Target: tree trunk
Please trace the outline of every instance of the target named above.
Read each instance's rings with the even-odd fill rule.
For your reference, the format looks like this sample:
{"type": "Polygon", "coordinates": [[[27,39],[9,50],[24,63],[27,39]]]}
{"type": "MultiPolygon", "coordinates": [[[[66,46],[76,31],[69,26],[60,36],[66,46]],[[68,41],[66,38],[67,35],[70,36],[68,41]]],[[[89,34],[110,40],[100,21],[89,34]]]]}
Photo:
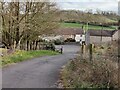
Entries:
{"type": "Polygon", "coordinates": [[[36,41],[35,51],[36,50],[37,50],[38,45],[38,41],[36,41]]]}
{"type": "Polygon", "coordinates": [[[29,49],[29,41],[27,39],[27,52],[29,49]]]}
{"type": "Polygon", "coordinates": [[[32,41],[30,44],[30,50],[32,50],[32,41]]]}
{"type": "Polygon", "coordinates": [[[11,44],[12,46],[12,38],[11,37],[12,33],[11,35],[12,29],[12,3],[10,3],[10,9],[9,14],[10,12],[9,17],[8,25],[9,23],[8,29],[9,27],[8,33],[9,33],[8,37],[8,41],[10,48],[12,48],[11,44]]]}
{"type": "Polygon", "coordinates": [[[35,50],[34,45],[35,45],[35,41],[33,41],[33,45],[31,46],[33,46],[33,50],[35,50]]]}
{"type": "Polygon", "coordinates": [[[15,19],[15,32],[16,38],[15,36],[16,44],[15,48],[19,48],[19,43],[18,45],[19,41],[19,2],[14,2],[14,7],[15,5],[14,9],[15,9],[14,15],[15,19]]]}

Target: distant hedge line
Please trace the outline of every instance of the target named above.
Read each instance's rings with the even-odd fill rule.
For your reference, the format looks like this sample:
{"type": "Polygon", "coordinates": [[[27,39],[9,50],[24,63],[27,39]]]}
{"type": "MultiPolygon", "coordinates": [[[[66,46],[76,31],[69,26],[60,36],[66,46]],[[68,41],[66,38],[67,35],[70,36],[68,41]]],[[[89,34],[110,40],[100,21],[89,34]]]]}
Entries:
{"type": "MultiPolygon", "coordinates": [[[[104,23],[100,25],[100,23],[95,22],[92,22],[88,23],[89,25],[100,26],[101,26],[101,25],[105,27],[110,27],[111,25],[116,26],[118,26],[118,23],[104,23]]],[[[64,21],[64,23],[73,23],[82,24],[86,24],[86,22],[82,22],[71,20],[73,21],[64,21]]]]}

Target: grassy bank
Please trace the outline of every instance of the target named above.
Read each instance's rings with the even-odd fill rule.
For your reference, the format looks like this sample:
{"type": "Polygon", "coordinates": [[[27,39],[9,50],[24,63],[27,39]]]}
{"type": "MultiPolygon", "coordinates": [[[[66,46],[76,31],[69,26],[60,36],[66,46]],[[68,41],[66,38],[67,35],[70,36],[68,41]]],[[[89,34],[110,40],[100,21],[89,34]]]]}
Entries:
{"type": "Polygon", "coordinates": [[[3,56],[1,60],[2,60],[1,64],[2,62],[2,66],[4,66],[10,64],[19,62],[27,60],[33,58],[43,56],[57,55],[60,53],[56,52],[47,50],[41,50],[29,51],[25,51],[17,50],[13,53],[8,55],[3,56]]]}
{"type": "Polygon", "coordinates": [[[109,45],[111,44],[99,46],[97,45],[94,51],[94,56],[92,61],[88,61],[90,60],[88,58],[84,58],[82,61],[80,56],[79,56],[75,59],[70,61],[62,70],[61,72],[60,87],[71,88],[118,88],[118,65],[117,53],[118,47],[116,46],[117,44],[113,43],[115,44],[109,45]]]}
{"type": "Polygon", "coordinates": [[[100,60],[102,61],[96,60],[92,65],[90,62],[86,61],[80,61],[76,59],[77,60],[74,60],[68,63],[64,69],[62,70],[61,77],[62,82],[61,80],[61,82],[63,86],[63,87],[68,88],[113,88],[111,87],[115,88],[118,88],[118,67],[117,69],[116,64],[111,61],[106,60],[108,61],[100,60]]]}
{"type": "MultiPolygon", "coordinates": [[[[61,27],[64,28],[82,28],[82,24],[72,23],[61,23],[61,27]]],[[[101,26],[89,25],[88,28],[90,29],[101,30],[103,28],[101,26]]],[[[115,30],[117,28],[114,26],[112,27],[103,27],[104,30],[115,30]]]]}

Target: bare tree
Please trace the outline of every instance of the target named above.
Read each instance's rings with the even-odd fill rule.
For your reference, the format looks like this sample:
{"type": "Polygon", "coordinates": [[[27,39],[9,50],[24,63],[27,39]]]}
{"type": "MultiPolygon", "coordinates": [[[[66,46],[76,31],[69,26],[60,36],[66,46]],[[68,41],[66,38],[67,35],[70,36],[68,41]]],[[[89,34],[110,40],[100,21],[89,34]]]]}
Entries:
{"type": "Polygon", "coordinates": [[[57,28],[58,24],[57,25],[56,19],[58,16],[58,9],[57,9],[55,4],[54,3],[44,2],[11,2],[6,3],[1,2],[2,4],[2,18],[3,24],[2,22],[3,30],[2,34],[3,38],[3,41],[8,48],[14,48],[20,49],[20,45],[23,44],[25,48],[27,44],[27,51],[28,49],[29,41],[37,40],[39,35],[45,34],[49,34],[53,32],[51,31],[56,28],[57,28]]]}

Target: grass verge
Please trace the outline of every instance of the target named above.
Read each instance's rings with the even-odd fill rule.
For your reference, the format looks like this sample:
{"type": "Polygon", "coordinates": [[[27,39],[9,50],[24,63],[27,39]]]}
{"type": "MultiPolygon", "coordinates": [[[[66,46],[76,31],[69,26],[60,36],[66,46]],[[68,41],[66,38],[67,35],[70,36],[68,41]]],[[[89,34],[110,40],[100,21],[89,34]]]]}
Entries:
{"type": "Polygon", "coordinates": [[[1,60],[2,60],[1,64],[3,65],[1,66],[6,66],[6,65],[19,62],[27,60],[32,58],[42,56],[46,56],[57,55],[60,53],[48,50],[41,50],[29,51],[17,50],[13,53],[8,55],[3,56],[1,60]]]}
{"type": "Polygon", "coordinates": [[[109,60],[95,60],[94,63],[90,63],[89,61],[81,61],[78,59],[74,60],[73,60],[68,63],[64,68],[61,73],[61,82],[64,88],[118,88],[118,67],[117,69],[116,64],[109,60]]]}

